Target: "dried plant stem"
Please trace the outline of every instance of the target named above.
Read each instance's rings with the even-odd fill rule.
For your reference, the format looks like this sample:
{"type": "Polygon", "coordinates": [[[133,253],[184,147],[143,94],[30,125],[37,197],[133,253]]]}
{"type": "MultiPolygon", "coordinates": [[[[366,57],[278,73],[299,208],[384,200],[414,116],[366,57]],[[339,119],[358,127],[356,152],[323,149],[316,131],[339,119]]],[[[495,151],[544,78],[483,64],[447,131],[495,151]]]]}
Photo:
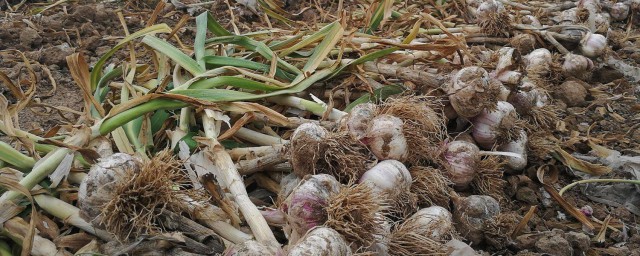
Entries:
{"type": "MultiPolygon", "coordinates": [[[[327,111],[327,107],[326,105],[307,100],[298,97],[290,96],[275,96],[273,97],[267,98],[268,101],[282,105],[283,105],[309,111],[316,115],[320,116],[324,116],[327,111]]],[[[331,121],[338,121],[348,113],[341,111],[337,109],[332,108],[329,113],[327,119],[331,121]]]]}
{"type": "Polygon", "coordinates": [[[404,67],[400,67],[395,65],[379,63],[370,62],[366,62],[363,66],[365,71],[370,72],[381,74],[387,76],[391,76],[410,81],[415,83],[419,85],[425,86],[429,88],[439,88],[445,82],[445,78],[434,74],[419,70],[411,68],[404,67]]]}
{"type": "Polygon", "coordinates": [[[640,185],[640,180],[636,180],[616,179],[589,179],[585,180],[582,180],[574,182],[562,188],[558,193],[562,196],[566,191],[579,184],[594,183],[627,183],[640,185]]]}
{"type": "Polygon", "coordinates": [[[59,199],[48,195],[41,194],[33,196],[38,206],[50,214],[62,220],[66,223],[72,225],[98,237],[105,241],[109,241],[114,240],[114,237],[106,231],[94,228],[91,224],[87,222],[79,216],[79,210],[78,208],[59,199]]]}
{"type": "MultiPolygon", "coordinates": [[[[3,230],[0,234],[7,236],[17,243],[22,244],[29,229],[29,224],[19,217],[15,217],[3,223],[3,230]]],[[[35,233],[32,244],[34,245],[31,250],[30,255],[37,256],[42,256],[57,255],[58,251],[56,245],[51,241],[36,234],[35,233]]]]}
{"type": "MultiPolygon", "coordinates": [[[[246,190],[243,180],[236,167],[232,159],[221,144],[216,140],[217,134],[207,133],[206,136],[210,139],[207,141],[208,147],[205,153],[210,160],[214,163],[216,168],[220,170],[218,178],[221,183],[231,195],[232,199],[236,202],[239,210],[243,215],[257,241],[268,246],[281,247],[263,216],[257,208],[251,201],[246,190]]],[[[215,126],[215,120],[207,115],[203,115],[203,124],[206,130],[213,130],[206,128],[215,126]]]]}
{"type": "Polygon", "coordinates": [[[287,161],[287,156],[283,149],[278,151],[274,151],[264,156],[252,159],[246,160],[242,160],[237,162],[236,166],[238,170],[241,175],[247,175],[255,173],[261,171],[265,170],[269,167],[278,164],[282,163],[287,161]]]}
{"type": "Polygon", "coordinates": [[[289,141],[280,138],[268,135],[248,129],[243,127],[238,130],[234,135],[236,137],[258,145],[265,145],[263,146],[283,144],[289,141]]]}
{"type": "Polygon", "coordinates": [[[253,157],[258,157],[267,155],[280,151],[284,150],[285,146],[284,144],[274,144],[274,145],[254,147],[238,148],[227,150],[227,154],[228,153],[232,159],[238,159],[252,156],[253,157]]]}

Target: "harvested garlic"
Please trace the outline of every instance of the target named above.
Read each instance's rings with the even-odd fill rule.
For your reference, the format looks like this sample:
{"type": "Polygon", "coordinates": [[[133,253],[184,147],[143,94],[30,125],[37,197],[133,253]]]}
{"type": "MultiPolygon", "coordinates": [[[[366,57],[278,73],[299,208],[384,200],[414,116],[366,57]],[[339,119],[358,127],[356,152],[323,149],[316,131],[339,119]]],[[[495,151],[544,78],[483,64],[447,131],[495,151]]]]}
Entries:
{"type": "Polygon", "coordinates": [[[602,34],[587,33],[580,42],[580,49],[583,54],[588,57],[594,58],[595,57],[601,56],[604,52],[606,48],[607,44],[607,40],[605,36],[601,35],[602,34]]]}
{"type": "Polygon", "coordinates": [[[327,218],[325,207],[329,204],[328,200],[331,195],[338,192],[340,188],[340,184],[333,176],[325,174],[320,174],[305,177],[302,184],[294,189],[280,206],[281,211],[287,214],[287,220],[288,224],[285,228],[286,232],[289,233],[289,239],[295,243],[301,236],[307,233],[307,231],[316,226],[323,225],[327,218]]]}
{"type": "Polygon", "coordinates": [[[589,74],[589,70],[593,69],[594,65],[592,60],[584,56],[570,53],[569,53],[563,58],[565,59],[562,68],[563,73],[567,76],[574,76],[580,78],[582,78],[589,74]]]}
{"type": "Polygon", "coordinates": [[[346,117],[344,123],[343,127],[345,127],[351,137],[358,140],[364,137],[369,126],[369,122],[374,118],[376,112],[377,106],[371,103],[363,103],[355,106],[346,117]]]}
{"type": "Polygon", "coordinates": [[[518,118],[515,108],[509,102],[499,101],[495,110],[485,110],[479,115],[472,120],[473,126],[473,137],[478,144],[480,146],[485,149],[491,149],[495,144],[499,145],[511,138],[518,138],[517,134],[514,135],[513,129],[516,125],[518,118]]]}
{"type": "Polygon", "coordinates": [[[458,71],[454,76],[451,83],[447,89],[448,96],[451,106],[454,108],[458,115],[467,118],[471,118],[481,113],[484,108],[493,108],[496,103],[496,98],[500,91],[500,87],[501,83],[495,79],[491,79],[486,70],[480,67],[474,66],[464,68],[458,71]]]}
{"type": "Polygon", "coordinates": [[[321,156],[318,152],[322,152],[324,146],[323,141],[329,136],[329,132],[324,128],[317,124],[313,123],[304,123],[297,128],[292,135],[290,144],[291,146],[290,150],[291,154],[289,159],[294,173],[301,178],[307,175],[316,173],[315,166],[316,168],[316,163],[321,156]]]}
{"type": "Polygon", "coordinates": [[[421,209],[404,221],[403,226],[410,226],[412,231],[430,238],[437,241],[443,241],[455,230],[453,223],[452,214],[445,208],[438,206],[433,206],[421,209]]]}
{"type": "Polygon", "coordinates": [[[528,139],[527,134],[523,129],[520,131],[520,135],[518,139],[507,143],[498,149],[505,152],[510,152],[515,153],[520,155],[521,157],[506,156],[507,161],[507,165],[510,169],[515,170],[522,170],[526,167],[527,163],[527,147],[528,139]]]}
{"type": "Polygon", "coordinates": [[[365,137],[361,141],[368,146],[371,152],[380,160],[393,159],[403,161],[408,155],[407,141],[403,132],[403,123],[401,119],[391,115],[384,114],[376,117],[372,120],[368,128],[365,137]]]}
{"type": "Polygon", "coordinates": [[[619,2],[614,4],[611,8],[609,13],[612,19],[616,21],[622,21],[626,19],[627,19],[630,10],[629,6],[625,3],[624,3],[619,2]]]}
{"type": "Polygon", "coordinates": [[[500,207],[498,201],[489,196],[481,195],[472,195],[468,197],[453,196],[452,199],[454,207],[454,221],[457,231],[465,238],[475,245],[481,244],[484,240],[484,232],[489,221],[492,221],[493,217],[500,213],[500,207]]]}
{"type": "Polygon", "coordinates": [[[342,235],[330,228],[324,227],[315,227],[305,234],[303,238],[288,251],[288,255],[295,256],[311,256],[334,255],[351,255],[351,250],[347,242],[342,235]]]}
{"type": "Polygon", "coordinates": [[[277,248],[264,245],[254,240],[248,240],[242,243],[236,244],[226,249],[222,254],[224,256],[261,256],[265,255],[282,256],[286,255],[281,248],[277,248]]]}
{"type": "Polygon", "coordinates": [[[370,185],[373,190],[373,192],[380,196],[383,196],[393,200],[397,193],[408,190],[411,186],[412,178],[409,171],[401,162],[394,160],[386,160],[381,162],[363,174],[358,183],[365,183],[370,185]]]}
{"type": "Polygon", "coordinates": [[[465,141],[453,141],[448,144],[445,152],[444,153],[444,157],[449,166],[447,173],[448,178],[453,182],[455,189],[460,190],[466,189],[475,177],[475,171],[478,161],[480,161],[480,149],[473,143],[465,141]]]}

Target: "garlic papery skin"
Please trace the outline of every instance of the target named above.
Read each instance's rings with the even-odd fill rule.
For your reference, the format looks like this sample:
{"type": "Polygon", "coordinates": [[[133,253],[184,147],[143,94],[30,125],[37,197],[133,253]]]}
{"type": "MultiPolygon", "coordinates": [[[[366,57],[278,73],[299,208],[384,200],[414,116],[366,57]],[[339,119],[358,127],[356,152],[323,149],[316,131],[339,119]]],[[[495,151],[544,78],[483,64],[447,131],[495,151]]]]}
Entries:
{"type": "Polygon", "coordinates": [[[609,13],[611,17],[614,21],[621,21],[626,20],[629,14],[630,9],[628,4],[619,2],[613,5],[610,10],[609,13]]]}
{"type": "Polygon", "coordinates": [[[473,128],[472,135],[479,146],[485,149],[491,149],[494,145],[499,144],[508,136],[518,120],[516,110],[509,102],[499,101],[495,110],[485,110],[479,115],[472,119],[473,128]]]}
{"type": "Polygon", "coordinates": [[[404,164],[396,160],[385,160],[380,162],[362,175],[358,182],[368,184],[372,189],[373,193],[388,199],[395,199],[396,194],[402,192],[409,190],[412,180],[410,173],[404,164]]]}
{"type": "Polygon", "coordinates": [[[308,231],[300,241],[289,249],[287,255],[293,256],[332,255],[351,255],[352,253],[349,245],[342,235],[330,228],[324,227],[316,227],[308,231]]]}
{"type": "Polygon", "coordinates": [[[340,188],[340,184],[333,176],[325,174],[306,176],[302,183],[294,189],[280,206],[281,211],[287,214],[287,220],[288,224],[285,228],[285,232],[289,234],[289,240],[295,242],[310,229],[316,226],[323,225],[327,218],[327,214],[325,208],[328,204],[329,197],[333,194],[338,193],[340,188]]]}
{"type": "Polygon", "coordinates": [[[475,177],[476,166],[480,158],[480,149],[473,143],[465,141],[453,141],[448,144],[445,152],[444,153],[444,157],[448,164],[447,172],[447,176],[452,183],[453,183],[456,190],[462,190],[467,189],[475,177]]]}
{"type": "Polygon", "coordinates": [[[502,146],[497,149],[506,152],[510,152],[515,153],[520,155],[521,157],[506,156],[507,161],[507,165],[510,169],[518,171],[522,170],[526,167],[527,163],[527,149],[528,137],[526,132],[522,129],[520,132],[520,136],[517,140],[509,142],[502,146]]]}
{"type": "Polygon", "coordinates": [[[232,246],[227,248],[222,254],[224,256],[262,256],[266,255],[281,256],[285,255],[281,248],[278,248],[264,245],[254,240],[248,240],[246,241],[232,246]]]}
{"type": "Polygon", "coordinates": [[[404,122],[399,118],[388,114],[384,114],[376,117],[372,120],[367,130],[365,137],[360,140],[367,145],[370,151],[380,160],[392,159],[402,161],[408,156],[407,140],[403,132],[404,122]]]}
{"type": "Polygon", "coordinates": [[[129,176],[127,174],[139,171],[142,166],[142,161],[130,155],[123,153],[117,153],[110,156],[103,158],[96,164],[92,166],[89,172],[80,185],[78,192],[78,202],[80,210],[80,216],[87,221],[97,226],[101,226],[102,220],[101,210],[104,205],[118,195],[116,189],[119,185],[128,182],[122,178],[129,176]]]}
{"type": "Polygon", "coordinates": [[[352,138],[359,140],[364,137],[366,133],[369,126],[369,122],[375,117],[377,106],[371,103],[362,103],[364,104],[359,104],[354,107],[345,118],[344,126],[347,131],[352,138]]]}
{"type": "Polygon", "coordinates": [[[329,131],[317,124],[313,123],[304,123],[297,128],[291,136],[290,149],[291,154],[289,159],[294,173],[301,178],[307,175],[316,173],[315,166],[317,160],[322,156],[317,152],[322,152],[324,147],[323,142],[329,135],[329,131]]]}
{"type": "Polygon", "coordinates": [[[565,76],[573,76],[581,78],[588,74],[589,71],[593,69],[594,65],[592,60],[584,56],[570,53],[567,53],[564,58],[565,59],[562,68],[562,70],[565,76]]]}
{"type": "Polygon", "coordinates": [[[474,245],[480,245],[484,240],[484,233],[487,222],[492,221],[493,217],[500,213],[500,207],[498,201],[489,196],[481,195],[472,195],[468,197],[453,196],[452,199],[454,207],[453,212],[455,226],[457,231],[474,245]]]}
{"type": "Polygon", "coordinates": [[[606,37],[600,34],[587,33],[580,42],[580,49],[583,54],[588,57],[593,58],[600,56],[603,54],[607,46],[607,41],[606,37]]]}
{"type": "Polygon", "coordinates": [[[526,15],[521,18],[522,25],[523,24],[525,24],[530,25],[537,28],[542,28],[542,24],[540,22],[538,18],[532,15],[526,15]]]}
{"type": "Polygon", "coordinates": [[[523,60],[526,67],[526,71],[530,74],[541,75],[545,75],[549,72],[549,68],[552,63],[552,54],[548,49],[544,48],[539,48],[526,55],[523,60]]]}
{"type": "Polygon", "coordinates": [[[410,226],[413,231],[437,241],[444,241],[454,232],[453,219],[452,214],[445,208],[438,206],[432,206],[430,207],[421,209],[404,221],[403,226],[410,226]]]}
{"type": "Polygon", "coordinates": [[[515,66],[514,57],[515,49],[510,47],[503,47],[498,51],[499,57],[497,65],[495,71],[491,74],[495,74],[495,77],[500,81],[504,83],[511,84],[517,84],[519,81],[522,75],[521,73],[511,69],[515,66]]]}
{"type": "Polygon", "coordinates": [[[496,98],[500,90],[501,83],[495,79],[491,79],[489,75],[485,69],[477,66],[462,68],[454,75],[452,80],[447,89],[450,103],[460,117],[470,118],[480,114],[484,108],[491,108],[495,106],[496,98]]]}

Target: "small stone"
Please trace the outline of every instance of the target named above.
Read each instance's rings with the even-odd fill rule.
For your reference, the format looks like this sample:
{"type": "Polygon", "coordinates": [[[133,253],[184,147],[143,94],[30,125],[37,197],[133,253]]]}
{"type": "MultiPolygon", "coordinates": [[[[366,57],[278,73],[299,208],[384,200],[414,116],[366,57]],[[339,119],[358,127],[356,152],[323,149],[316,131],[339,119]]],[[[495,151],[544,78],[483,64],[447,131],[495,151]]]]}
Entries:
{"type": "Polygon", "coordinates": [[[567,241],[570,243],[573,248],[574,249],[579,252],[586,252],[590,247],[590,240],[589,236],[583,233],[575,232],[567,232],[565,236],[567,241]]]}
{"type": "Polygon", "coordinates": [[[27,27],[23,29],[23,30],[20,34],[20,43],[25,47],[29,48],[33,47],[37,47],[41,44],[43,39],[42,38],[38,33],[37,31],[29,27],[27,27]]]}
{"type": "Polygon", "coordinates": [[[525,234],[523,235],[518,236],[514,239],[516,244],[519,249],[530,249],[534,248],[536,241],[539,239],[540,235],[538,234],[525,234]]]}
{"type": "Polygon", "coordinates": [[[573,250],[571,246],[567,240],[560,235],[553,235],[551,236],[543,236],[535,243],[535,247],[537,251],[543,253],[547,253],[559,256],[572,256],[573,250]]]}
{"type": "Polygon", "coordinates": [[[77,21],[81,21],[82,22],[87,21],[91,21],[95,20],[96,8],[92,5],[80,5],[82,6],[77,6],[75,10],[71,16],[77,21]]]}
{"type": "Polygon", "coordinates": [[[532,205],[538,204],[538,200],[537,195],[536,195],[534,190],[528,187],[522,187],[517,190],[516,195],[516,199],[532,205]]]}
{"type": "Polygon", "coordinates": [[[66,61],[66,57],[74,53],[75,49],[68,46],[65,42],[64,44],[46,48],[42,51],[42,55],[40,61],[44,64],[49,65],[54,64],[62,67],[66,67],[67,65],[66,61]]]}

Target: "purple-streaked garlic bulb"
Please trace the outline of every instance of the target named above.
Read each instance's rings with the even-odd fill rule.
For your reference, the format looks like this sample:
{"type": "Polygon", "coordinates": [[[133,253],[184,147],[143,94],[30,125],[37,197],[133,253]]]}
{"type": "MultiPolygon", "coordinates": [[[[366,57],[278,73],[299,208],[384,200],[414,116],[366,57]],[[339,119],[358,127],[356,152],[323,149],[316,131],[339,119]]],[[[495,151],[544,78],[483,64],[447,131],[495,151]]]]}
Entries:
{"type": "Polygon", "coordinates": [[[483,109],[495,107],[496,102],[496,98],[499,93],[501,83],[495,79],[491,79],[486,70],[480,67],[474,66],[461,69],[454,75],[452,80],[447,89],[448,97],[451,105],[460,117],[470,118],[480,114],[483,109]]]}
{"type": "Polygon", "coordinates": [[[290,162],[294,173],[299,177],[303,177],[307,175],[316,173],[315,164],[321,156],[318,152],[321,152],[323,146],[324,146],[322,142],[329,136],[329,131],[317,124],[313,123],[304,123],[297,128],[292,135],[290,145],[291,146],[290,153],[291,151],[290,162]]]}
{"type": "Polygon", "coordinates": [[[363,103],[355,106],[346,117],[344,124],[345,127],[351,137],[357,140],[362,139],[366,134],[370,122],[375,116],[377,108],[376,104],[368,103],[363,103]]]}
{"type": "Polygon", "coordinates": [[[475,178],[476,166],[480,159],[480,149],[473,143],[465,141],[455,141],[448,143],[446,151],[444,153],[444,157],[448,164],[447,176],[454,185],[454,188],[458,190],[463,190],[469,187],[469,185],[473,180],[475,178]]]}
{"type": "Polygon", "coordinates": [[[587,33],[580,42],[580,50],[585,56],[593,58],[598,57],[602,55],[606,49],[607,45],[607,41],[606,37],[600,34],[587,33]]]}
{"type": "Polygon", "coordinates": [[[481,195],[472,195],[468,197],[453,196],[452,199],[454,207],[453,212],[456,230],[465,238],[475,245],[481,244],[484,240],[484,233],[487,223],[493,220],[494,217],[500,213],[500,207],[498,201],[489,196],[481,195]]]}
{"type": "Polygon", "coordinates": [[[509,152],[519,154],[521,157],[506,156],[507,162],[506,162],[508,167],[513,170],[522,170],[526,167],[527,163],[527,146],[528,140],[527,133],[521,128],[519,138],[513,141],[509,142],[498,148],[500,150],[505,152],[509,152]]]}
{"type": "Polygon", "coordinates": [[[402,161],[408,156],[408,152],[407,141],[403,132],[404,123],[400,118],[386,114],[378,115],[371,121],[365,136],[360,140],[368,146],[369,150],[380,160],[392,159],[402,161]]]}
{"type": "Polygon", "coordinates": [[[330,228],[324,227],[316,227],[308,231],[302,239],[296,244],[291,247],[288,252],[288,255],[295,256],[310,256],[333,255],[351,255],[351,249],[349,245],[342,235],[330,228]]]}
{"type": "Polygon", "coordinates": [[[565,59],[562,68],[562,70],[565,76],[573,76],[581,78],[588,76],[589,72],[593,69],[594,65],[592,60],[584,56],[570,53],[569,53],[563,58],[565,59]]]}
{"type": "Polygon", "coordinates": [[[339,192],[340,184],[333,176],[325,174],[319,174],[317,175],[307,176],[298,187],[294,189],[280,206],[280,208],[287,216],[288,227],[284,227],[289,234],[289,240],[296,241],[309,230],[314,227],[324,224],[327,218],[327,214],[325,208],[328,204],[329,196],[339,192]]]}
{"type": "Polygon", "coordinates": [[[499,101],[495,110],[485,110],[479,115],[472,119],[473,127],[473,137],[480,147],[487,149],[491,149],[494,145],[499,144],[511,134],[512,130],[516,125],[518,118],[515,108],[509,102],[499,101]]]}
{"type": "Polygon", "coordinates": [[[389,199],[394,199],[398,192],[403,192],[409,190],[412,182],[412,178],[407,168],[401,162],[394,160],[385,160],[380,162],[362,175],[358,182],[368,184],[372,189],[375,194],[385,197],[389,199]]]}

